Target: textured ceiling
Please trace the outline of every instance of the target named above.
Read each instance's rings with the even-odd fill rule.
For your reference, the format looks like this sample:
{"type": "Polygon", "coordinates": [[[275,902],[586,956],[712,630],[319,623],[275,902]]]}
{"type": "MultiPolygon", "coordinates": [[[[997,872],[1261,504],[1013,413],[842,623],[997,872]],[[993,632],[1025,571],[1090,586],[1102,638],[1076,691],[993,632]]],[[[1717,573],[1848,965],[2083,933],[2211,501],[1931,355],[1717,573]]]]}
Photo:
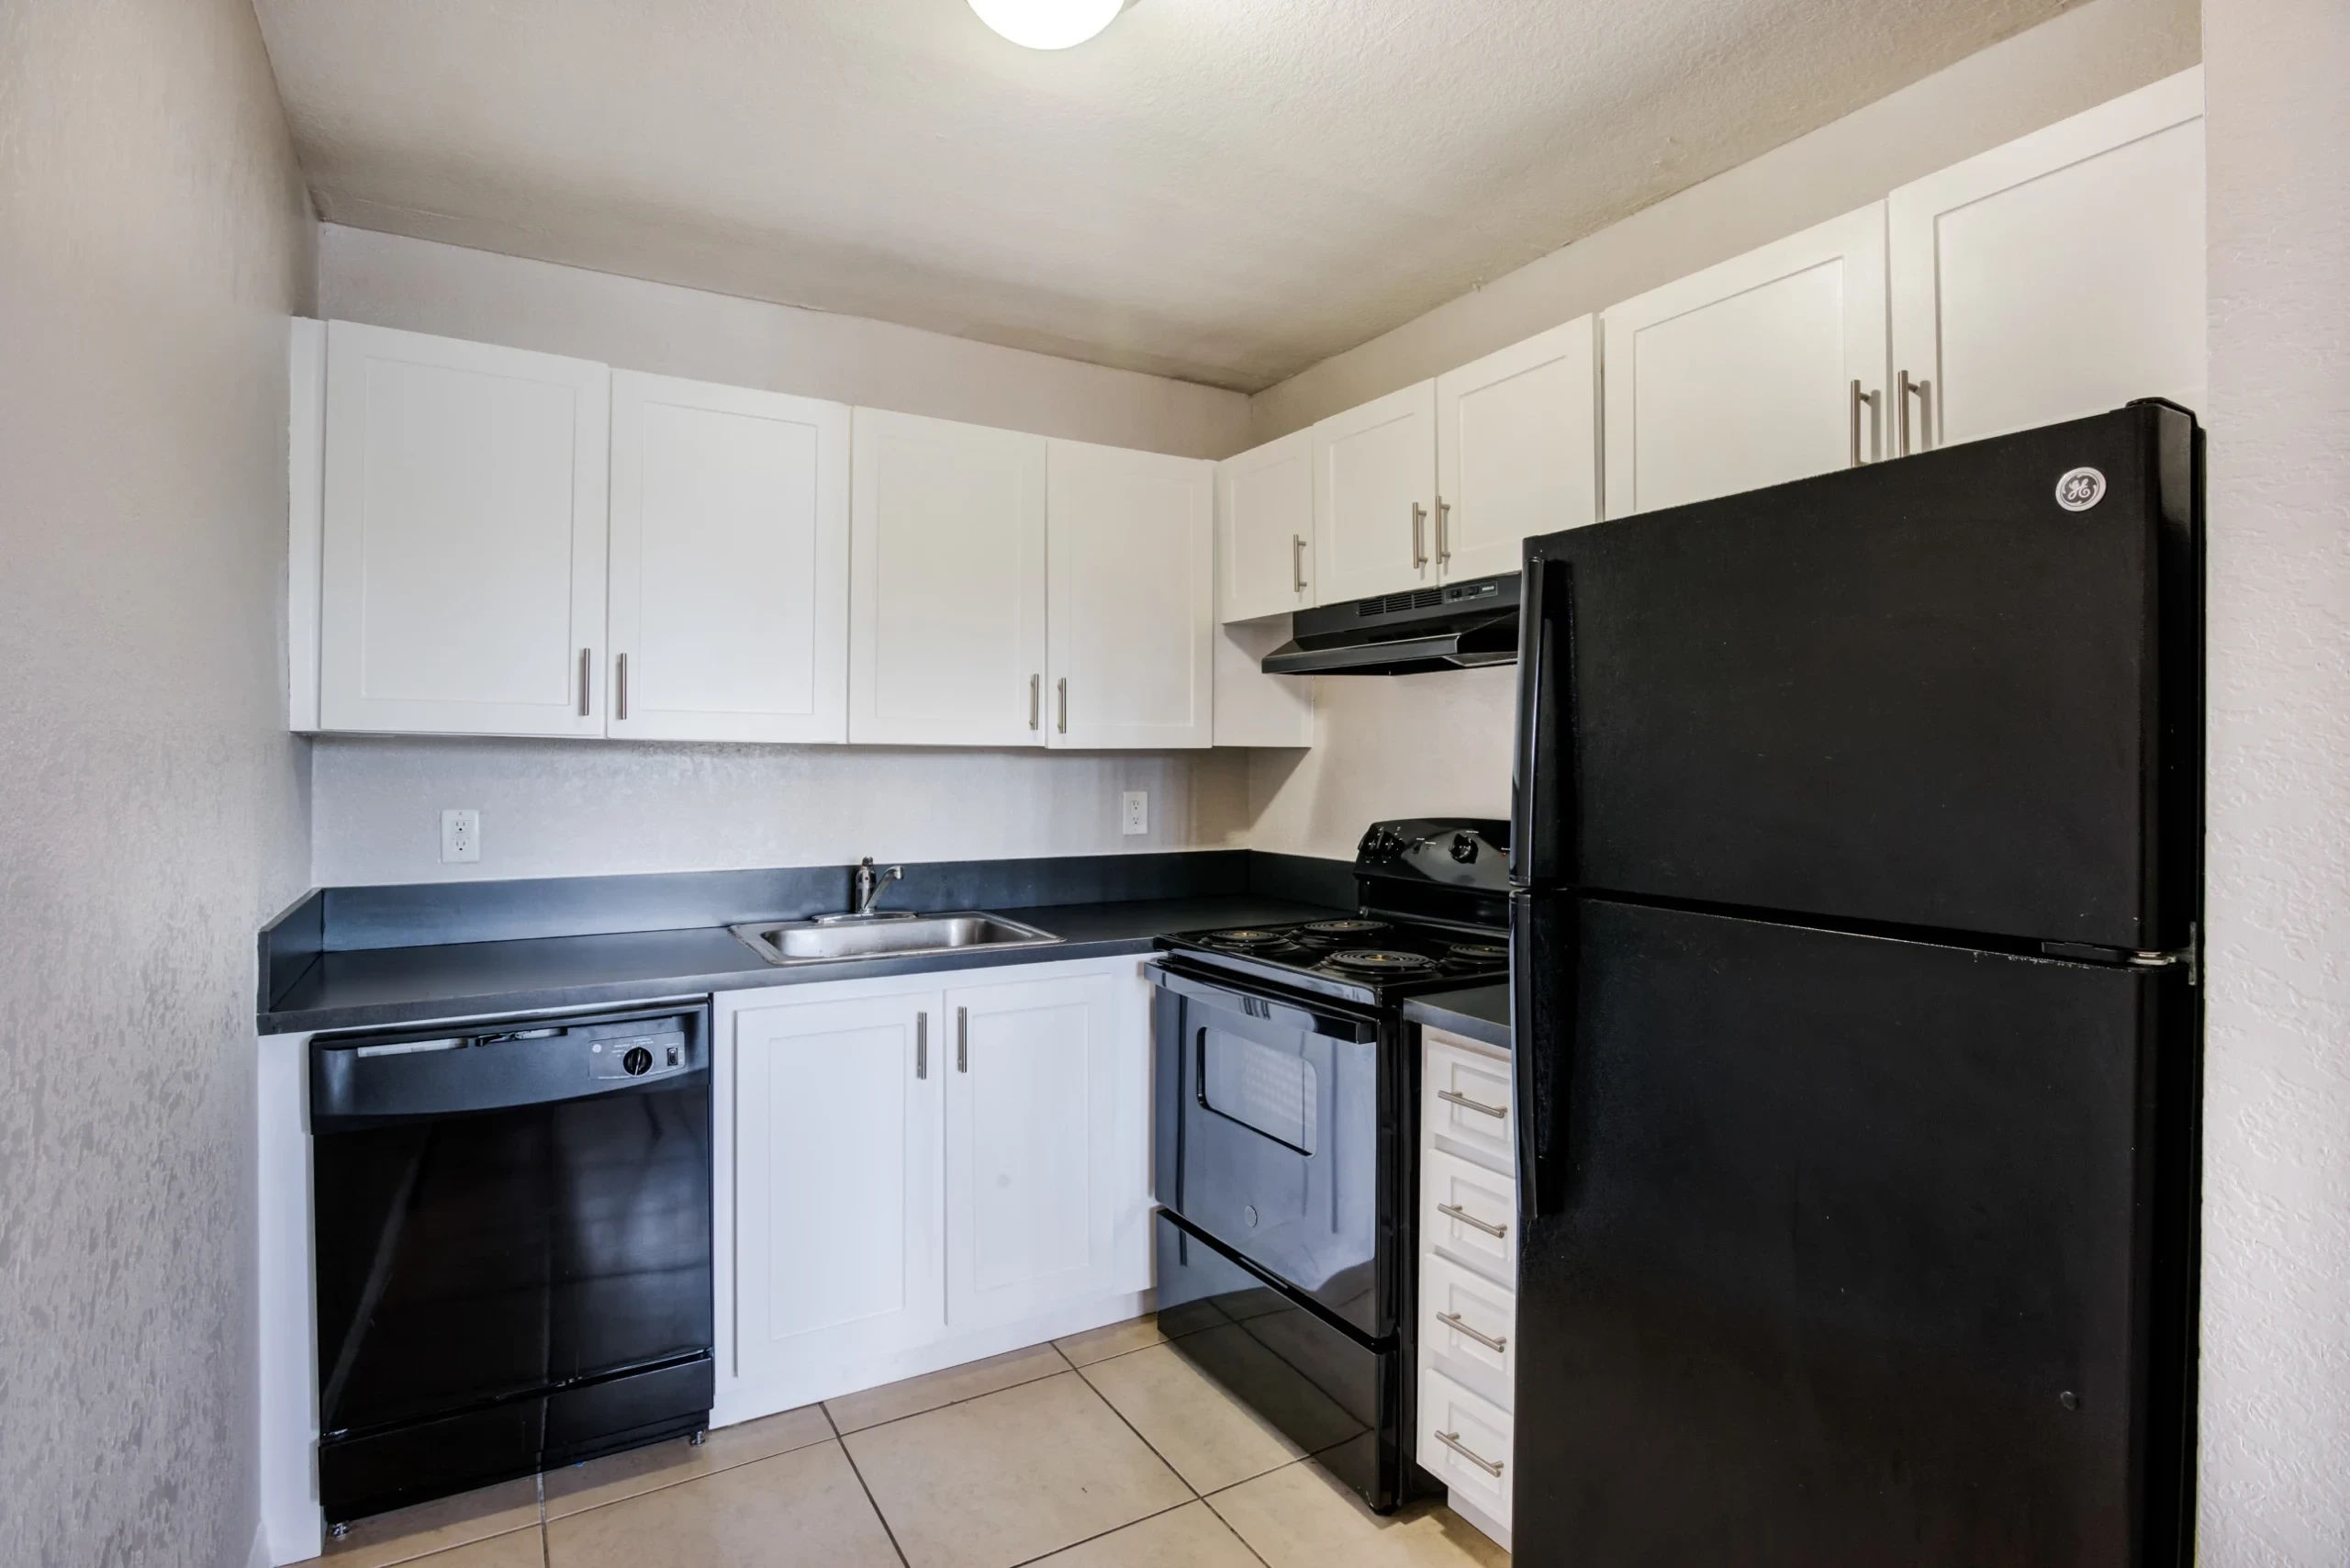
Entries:
{"type": "Polygon", "coordinates": [[[2059,0],[1139,0],[1098,39],[1064,52],[1030,52],[989,33],[962,0],[256,0],[299,151],[322,216],[330,220],[918,326],[1248,390],[1268,385],[1649,203],[1810,129],[2060,9],[2059,0]]]}

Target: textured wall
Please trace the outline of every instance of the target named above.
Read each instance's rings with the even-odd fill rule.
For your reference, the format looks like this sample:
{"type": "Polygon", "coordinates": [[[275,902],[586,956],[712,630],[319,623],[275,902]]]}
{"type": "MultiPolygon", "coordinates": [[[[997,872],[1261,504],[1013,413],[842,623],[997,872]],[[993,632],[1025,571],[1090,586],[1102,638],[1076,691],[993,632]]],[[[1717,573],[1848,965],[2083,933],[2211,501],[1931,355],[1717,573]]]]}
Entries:
{"type": "Polygon", "coordinates": [[[315,743],[316,880],[324,885],[846,863],[868,853],[883,862],[1238,846],[1247,829],[1247,754],[1232,751],[1145,754],[338,737],[315,743]],[[439,863],[439,812],[453,806],[482,811],[483,858],[477,865],[439,863]],[[1121,794],[1131,788],[1148,791],[1149,833],[1128,837],[1119,831],[1121,794]]]}
{"type": "Polygon", "coordinates": [[[308,880],[305,748],[282,732],[285,313],[307,305],[312,229],[248,0],[0,3],[0,1562],[15,1565],[242,1564],[253,1540],[252,931],[308,880]]]}
{"type": "Polygon", "coordinates": [[[1878,199],[1895,187],[2197,63],[2197,0],[2090,0],[1763,154],[1691,186],[1254,396],[1251,441],[1259,443],[1744,252],[1878,199]]]}
{"type": "Polygon", "coordinates": [[[2350,8],[2338,0],[2210,0],[2205,11],[2210,193],[2210,447],[2209,917],[2201,1561],[2214,1567],[2350,1562],[2350,8]]]}
{"type": "Polygon", "coordinates": [[[1248,445],[1248,399],[1240,393],[986,343],[856,316],[825,313],[327,223],[320,228],[320,312],[327,316],[595,359],[626,368],[751,386],[1069,438],[1201,457],[1222,457],[1248,445]]]}

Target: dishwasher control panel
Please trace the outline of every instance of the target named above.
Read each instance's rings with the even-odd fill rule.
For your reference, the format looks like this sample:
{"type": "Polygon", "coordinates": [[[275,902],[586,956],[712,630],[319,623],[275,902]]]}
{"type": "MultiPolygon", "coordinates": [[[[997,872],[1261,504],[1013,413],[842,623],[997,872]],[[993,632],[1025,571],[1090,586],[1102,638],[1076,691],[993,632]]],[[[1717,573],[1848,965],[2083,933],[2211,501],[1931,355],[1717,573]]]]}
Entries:
{"type": "Polygon", "coordinates": [[[683,1032],[673,1031],[661,1033],[633,1034],[590,1040],[588,1060],[590,1075],[598,1079],[654,1079],[687,1070],[686,1058],[687,1041],[683,1032]]]}
{"type": "Polygon", "coordinates": [[[314,1127],[351,1119],[375,1120],[487,1110],[615,1093],[677,1079],[683,1089],[711,1069],[706,1004],[592,1015],[547,1017],[385,1035],[321,1036],[312,1040],[312,1111],[314,1127]]]}

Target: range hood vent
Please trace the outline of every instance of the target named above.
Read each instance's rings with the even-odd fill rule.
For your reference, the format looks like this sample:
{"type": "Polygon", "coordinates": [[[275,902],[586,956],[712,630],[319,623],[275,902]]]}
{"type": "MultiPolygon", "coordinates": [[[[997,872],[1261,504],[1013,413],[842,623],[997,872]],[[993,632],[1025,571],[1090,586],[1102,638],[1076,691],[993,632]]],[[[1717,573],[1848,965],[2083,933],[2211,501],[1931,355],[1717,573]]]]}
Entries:
{"type": "Polygon", "coordinates": [[[1297,611],[1293,622],[1294,639],[1261,660],[1262,669],[1276,674],[1396,675],[1516,663],[1517,649],[1519,574],[1505,575],[1297,611]]]}

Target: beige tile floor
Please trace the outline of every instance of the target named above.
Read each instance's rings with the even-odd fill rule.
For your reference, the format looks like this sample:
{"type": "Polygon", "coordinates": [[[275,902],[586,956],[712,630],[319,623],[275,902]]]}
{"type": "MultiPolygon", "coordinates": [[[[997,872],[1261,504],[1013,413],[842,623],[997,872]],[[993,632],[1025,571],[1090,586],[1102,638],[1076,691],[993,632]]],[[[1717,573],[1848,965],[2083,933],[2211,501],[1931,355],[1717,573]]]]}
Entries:
{"type": "MultiPolygon", "coordinates": [[[[679,1440],[359,1522],[326,1553],[330,1568],[1445,1568],[1506,1565],[1508,1556],[1444,1508],[1425,1504],[1385,1519],[1371,1515],[1306,1451],[1259,1419],[1169,1342],[1169,1332],[1219,1336],[1190,1347],[1204,1363],[1265,1375],[1261,1348],[1218,1314],[1165,1323],[1147,1317],[712,1433],[699,1448],[679,1440]]],[[[1320,1453],[1360,1435],[1345,1412],[1300,1379],[1283,1413],[1320,1453]]]]}

